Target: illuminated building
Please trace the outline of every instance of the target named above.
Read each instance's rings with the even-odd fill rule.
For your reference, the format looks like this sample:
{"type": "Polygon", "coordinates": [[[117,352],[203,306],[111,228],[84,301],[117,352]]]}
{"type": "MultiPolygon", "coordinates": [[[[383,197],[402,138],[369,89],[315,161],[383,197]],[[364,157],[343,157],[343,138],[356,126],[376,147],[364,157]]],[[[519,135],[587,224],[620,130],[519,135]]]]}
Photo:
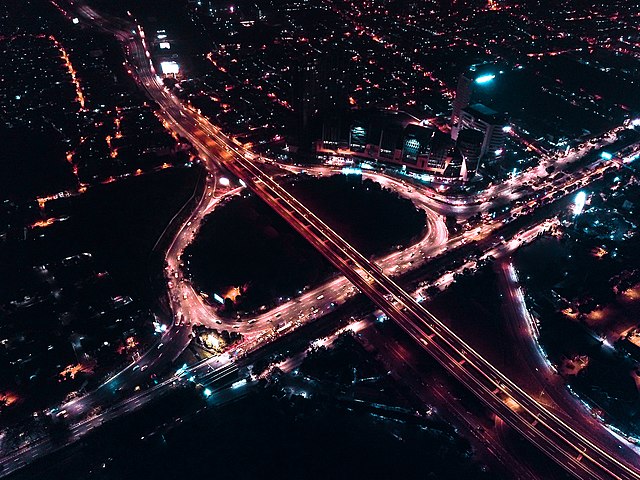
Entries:
{"type": "Polygon", "coordinates": [[[349,134],[349,149],[354,152],[364,152],[367,145],[367,140],[368,126],[365,122],[361,121],[356,121],[351,126],[349,134]]]}
{"type": "Polygon", "coordinates": [[[215,22],[222,22],[228,20],[234,9],[231,2],[222,2],[215,0],[189,0],[189,3],[198,10],[198,11],[207,15],[215,22]]]}
{"type": "Polygon", "coordinates": [[[507,124],[507,119],[505,115],[501,114],[482,104],[474,104],[463,109],[460,113],[460,117],[452,132],[452,138],[458,138],[458,133],[464,129],[478,130],[483,133],[484,138],[481,149],[480,156],[499,154],[503,149],[507,133],[505,127],[507,124]],[[455,129],[455,136],[453,133],[455,129]]]}
{"type": "Polygon", "coordinates": [[[165,75],[177,75],[180,71],[179,65],[174,61],[162,61],[160,67],[161,65],[161,70],[164,76],[165,75]]]}
{"type": "Polygon", "coordinates": [[[322,144],[323,148],[331,150],[336,150],[343,147],[348,148],[343,139],[342,130],[342,120],[339,115],[334,114],[332,115],[326,115],[323,120],[322,125],[322,144]]]}
{"type": "Polygon", "coordinates": [[[397,161],[396,156],[396,151],[400,144],[402,136],[402,127],[395,124],[392,124],[385,127],[382,131],[378,148],[379,159],[386,160],[397,161]]]}
{"type": "Polygon", "coordinates": [[[456,140],[460,128],[455,128],[457,127],[462,110],[467,107],[472,103],[477,102],[477,97],[480,90],[487,90],[496,78],[497,70],[496,66],[491,64],[481,64],[479,65],[473,65],[459,76],[451,117],[452,135],[452,139],[456,140]]]}
{"type": "Polygon", "coordinates": [[[404,165],[415,167],[424,167],[428,162],[430,152],[433,145],[433,140],[436,135],[436,129],[427,128],[414,124],[410,124],[405,128],[402,145],[402,155],[401,160],[404,165]]]}
{"type": "Polygon", "coordinates": [[[467,176],[471,175],[476,173],[480,165],[481,155],[485,136],[482,131],[470,129],[464,129],[459,132],[456,145],[462,156],[464,163],[464,169],[467,176]]]}
{"type": "Polygon", "coordinates": [[[316,143],[316,153],[345,156],[352,158],[402,166],[411,170],[428,173],[436,180],[440,178],[463,181],[470,179],[477,171],[479,164],[479,152],[485,135],[478,131],[463,134],[459,148],[452,140],[449,135],[432,126],[415,123],[415,118],[401,112],[359,112],[351,119],[348,130],[339,129],[339,120],[335,118],[323,125],[322,136],[316,143]]]}

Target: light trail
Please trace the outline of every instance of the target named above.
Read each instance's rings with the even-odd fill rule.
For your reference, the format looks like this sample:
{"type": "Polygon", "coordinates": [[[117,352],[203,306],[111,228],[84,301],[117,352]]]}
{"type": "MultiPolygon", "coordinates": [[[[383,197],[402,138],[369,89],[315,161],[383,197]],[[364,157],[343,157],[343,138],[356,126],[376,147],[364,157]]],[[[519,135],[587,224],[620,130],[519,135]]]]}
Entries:
{"type": "MultiPolygon", "coordinates": [[[[538,402],[495,368],[438,319],[425,309],[383,272],[377,265],[363,257],[338,235],[255,164],[245,158],[244,152],[238,150],[233,143],[205,120],[192,114],[158,84],[152,66],[144,60],[138,66],[138,75],[148,86],[147,91],[162,107],[162,113],[172,126],[192,140],[207,162],[219,162],[240,178],[300,233],[365,294],[369,297],[412,338],[447,370],[508,424],[569,472],[578,478],[606,479],[639,479],[640,475],[637,470],[596,443],[567,420],[563,420],[538,402]]],[[[138,51],[135,60],[145,59],[135,38],[131,39],[126,32],[131,30],[118,24],[111,24],[93,12],[90,18],[138,51]]]]}

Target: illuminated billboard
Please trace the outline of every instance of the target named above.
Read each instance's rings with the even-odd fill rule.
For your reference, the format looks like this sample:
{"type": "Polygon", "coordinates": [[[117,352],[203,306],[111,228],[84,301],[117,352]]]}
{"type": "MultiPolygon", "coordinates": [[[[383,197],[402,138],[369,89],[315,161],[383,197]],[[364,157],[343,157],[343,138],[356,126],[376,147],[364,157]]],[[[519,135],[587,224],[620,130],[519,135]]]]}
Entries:
{"type": "Polygon", "coordinates": [[[163,74],[166,75],[174,74],[174,75],[179,73],[179,66],[176,62],[172,61],[163,61],[165,62],[161,62],[161,69],[163,74]]]}

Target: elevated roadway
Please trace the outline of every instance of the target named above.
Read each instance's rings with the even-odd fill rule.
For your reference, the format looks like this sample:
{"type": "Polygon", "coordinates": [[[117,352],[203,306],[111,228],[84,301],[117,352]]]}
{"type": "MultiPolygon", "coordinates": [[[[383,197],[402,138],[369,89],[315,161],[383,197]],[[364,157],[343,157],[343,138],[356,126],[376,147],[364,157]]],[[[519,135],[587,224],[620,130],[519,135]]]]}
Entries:
{"type": "Polygon", "coordinates": [[[208,165],[220,164],[240,179],[257,195],[279,214],[389,317],[394,321],[429,354],[507,424],[517,431],[571,474],[580,479],[640,479],[640,471],[595,441],[577,426],[553,413],[499,371],[444,324],[417,302],[374,263],[363,256],[266,173],[251,152],[239,148],[204,117],[183,105],[164,88],[151,63],[142,32],[128,22],[106,19],[84,6],[83,15],[115,35],[124,45],[134,75],[160,107],[160,113],[170,128],[189,139],[208,165]]]}

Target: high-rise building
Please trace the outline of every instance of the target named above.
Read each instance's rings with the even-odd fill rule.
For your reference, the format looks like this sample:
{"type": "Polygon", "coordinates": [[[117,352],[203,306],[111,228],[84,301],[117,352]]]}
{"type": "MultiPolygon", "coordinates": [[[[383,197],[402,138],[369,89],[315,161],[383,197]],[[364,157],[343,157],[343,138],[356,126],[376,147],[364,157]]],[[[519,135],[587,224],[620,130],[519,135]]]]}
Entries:
{"type": "Polygon", "coordinates": [[[291,103],[298,116],[299,142],[302,147],[310,143],[310,127],[313,119],[330,115],[348,109],[348,72],[345,60],[344,52],[330,51],[322,53],[318,52],[315,58],[301,58],[296,68],[292,70],[291,93],[291,103]]]}
{"type": "Polygon", "coordinates": [[[464,129],[459,132],[456,145],[461,154],[464,161],[463,176],[469,177],[475,175],[480,165],[481,156],[483,143],[484,143],[484,133],[479,130],[468,129],[464,129]]]}
{"type": "Polygon", "coordinates": [[[457,176],[451,174],[451,169],[448,167],[451,162],[453,144],[449,136],[436,129],[430,147],[429,155],[426,162],[423,165],[423,170],[428,172],[437,177],[444,176],[448,169],[448,176],[457,176]]]}
{"type": "Polygon", "coordinates": [[[339,117],[333,116],[328,116],[323,119],[322,126],[322,145],[324,149],[335,150],[339,148],[341,144],[341,122],[339,117]]]}
{"type": "Polygon", "coordinates": [[[456,140],[459,130],[458,125],[461,111],[472,103],[478,102],[478,95],[481,90],[485,90],[491,85],[497,74],[499,74],[495,65],[491,64],[480,64],[478,65],[473,65],[459,76],[451,117],[451,124],[452,128],[451,133],[452,139],[456,140]]]}
{"type": "Polygon", "coordinates": [[[396,124],[390,124],[383,129],[381,133],[380,138],[378,153],[382,160],[393,160],[397,150],[401,143],[403,132],[403,127],[396,124]]]}
{"type": "Polygon", "coordinates": [[[463,109],[460,113],[460,117],[456,126],[456,133],[455,138],[458,138],[460,132],[466,129],[482,131],[483,138],[480,154],[481,158],[487,155],[497,155],[501,154],[504,147],[506,136],[507,119],[505,115],[501,114],[482,104],[474,104],[463,109]]]}
{"type": "Polygon", "coordinates": [[[426,128],[419,125],[410,124],[405,128],[402,146],[402,163],[411,166],[417,166],[419,157],[424,157],[425,161],[429,153],[435,132],[435,129],[426,128]]]}
{"type": "Polygon", "coordinates": [[[357,120],[350,126],[349,137],[349,147],[351,151],[356,152],[364,152],[367,145],[367,138],[369,127],[367,122],[361,120],[357,120]]]}
{"type": "Polygon", "coordinates": [[[451,178],[460,178],[466,181],[466,165],[465,160],[460,151],[455,147],[451,147],[448,151],[446,157],[445,168],[441,175],[442,177],[451,178]]]}
{"type": "Polygon", "coordinates": [[[410,124],[405,127],[402,145],[401,155],[396,158],[397,161],[411,168],[428,172],[436,176],[443,176],[458,177],[460,165],[449,167],[453,159],[455,164],[454,152],[454,145],[448,135],[433,127],[414,124],[410,124]]]}
{"type": "Polygon", "coordinates": [[[473,92],[474,79],[464,73],[459,76],[451,117],[452,137],[455,139],[453,132],[457,126],[461,110],[468,106],[473,92]]]}
{"type": "Polygon", "coordinates": [[[480,130],[466,130],[461,133],[458,144],[452,141],[450,135],[428,124],[417,124],[414,118],[401,112],[367,112],[359,111],[351,113],[349,122],[344,122],[344,116],[336,115],[331,122],[325,122],[321,137],[315,144],[317,152],[324,155],[331,152],[337,155],[347,155],[351,158],[397,165],[401,165],[415,172],[423,172],[435,179],[446,179],[450,181],[468,181],[477,172],[480,161],[480,153],[485,137],[480,130]],[[341,124],[340,118],[347,129],[338,128],[341,124]]]}

